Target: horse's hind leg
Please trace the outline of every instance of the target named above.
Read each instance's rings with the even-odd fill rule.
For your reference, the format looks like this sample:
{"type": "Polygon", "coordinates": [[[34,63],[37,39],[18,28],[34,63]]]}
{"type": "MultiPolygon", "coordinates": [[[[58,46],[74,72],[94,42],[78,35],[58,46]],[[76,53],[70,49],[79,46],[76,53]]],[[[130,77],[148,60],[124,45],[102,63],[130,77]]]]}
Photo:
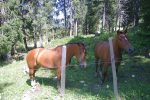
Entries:
{"type": "Polygon", "coordinates": [[[108,64],[106,63],[104,63],[102,67],[102,84],[105,82],[108,75],[108,64]]]}
{"type": "Polygon", "coordinates": [[[99,66],[100,66],[99,74],[102,79],[102,67],[103,65],[101,61],[99,66]]]}
{"type": "Polygon", "coordinates": [[[35,69],[29,69],[29,74],[31,82],[31,86],[35,86],[36,83],[35,78],[35,69]]]}

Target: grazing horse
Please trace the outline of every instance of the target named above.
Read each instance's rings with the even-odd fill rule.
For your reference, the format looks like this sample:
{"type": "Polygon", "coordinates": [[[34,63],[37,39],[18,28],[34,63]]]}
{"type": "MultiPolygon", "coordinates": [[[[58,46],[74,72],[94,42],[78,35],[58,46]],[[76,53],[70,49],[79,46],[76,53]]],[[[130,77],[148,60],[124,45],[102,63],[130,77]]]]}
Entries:
{"type": "MultiPolygon", "coordinates": [[[[103,84],[106,79],[108,72],[108,67],[110,66],[111,62],[110,56],[109,45],[108,40],[106,43],[106,41],[104,42],[100,42],[96,44],[94,52],[95,54],[96,71],[95,75],[96,77],[100,74],[100,75],[102,78],[102,82],[101,80],[102,84],[103,84]],[[100,73],[99,72],[98,70],[99,70],[100,67],[100,73]]],[[[133,48],[130,43],[127,37],[127,30],[123,31],[119,31],[118,29],[117,34],[113,40],[112,41],[114,51],[114,55],[116,67],[116,71],[118,74],[118,66],[120,65],[122,58],[122,53],[123,49],[129,53],[129,54],[133,52],[133,48]]]]}
{"type": "MultiPolygon", "coordinates": [[[[56,69],[57,71],[57,81],[58,91],[60,88],[61,72],[61,68],[62,52],[62,47],[64,46],[60,45],[62,46],[57,46],[57,47],[52,49],[38,48],[32,50],[28,52],[27,56],[26,57],[27,64],[29,69],[29,74],[31,81],[31,83],[32,87],[35,83],[35,72],[36,72],[38,68],[42,66],[42,67],[52,69],[56,69]]],[[[66,66],[71,62],[71,58],[74,56],[75,56],[80,64],[81,69],[86,67],[86,52],[85,45],[82,43],[69,43],[67,44],[66,45],[66,66]]]]}

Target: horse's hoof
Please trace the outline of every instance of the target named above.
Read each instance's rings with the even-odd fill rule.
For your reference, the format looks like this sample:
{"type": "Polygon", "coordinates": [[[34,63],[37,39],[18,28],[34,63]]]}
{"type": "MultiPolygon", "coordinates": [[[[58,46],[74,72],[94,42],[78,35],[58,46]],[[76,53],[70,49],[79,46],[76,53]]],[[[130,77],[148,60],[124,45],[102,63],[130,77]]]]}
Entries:
{"type": "Polygon", "coordinates": [[[61,88],[58,84],[57,87],[58,93],[61,93],[61,88]]]}
{"type": "Polygon", "coordinates": [[[52,78],[54,79],[52,80],[56,81],[57,80],[57,76],[56,76],[52,78]]]}
{"type": "Polygon", "coordinates": [[[59,87],[58,89],[58,93],[61,93],[61,89],[59,87]]]}
{"type": "Polygon", "coordinates": [[[34,80],[35,81],[31,81],[31,86],[34,87],[39,85],[40,87],[40,84],[34,80]]]}
{"type": "Polygon", "coordinates": [[[36,82],[32,81],[31,80],[31,85],[33,88],[36,84],[36,82]]]}

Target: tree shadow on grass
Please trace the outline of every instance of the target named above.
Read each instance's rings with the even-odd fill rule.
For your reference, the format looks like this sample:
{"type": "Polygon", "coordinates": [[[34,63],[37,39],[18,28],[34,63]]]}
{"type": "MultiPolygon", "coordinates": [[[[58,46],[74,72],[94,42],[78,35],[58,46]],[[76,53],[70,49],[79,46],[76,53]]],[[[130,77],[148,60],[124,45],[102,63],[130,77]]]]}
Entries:
{"type": "Polygon", "coordinates": [[[3,93],[3,90],[11,85],[15,84],[13,83],[0,83],[0,93],[3,93]]]}
{"type": "MultiPolygon", "coordinates": [[[[35,78],[37,82],[41,85],[48,86],[52,86],[56,88],[57,86],[57,82],[54,78],[44,77],[40,77],[36,76],[35,78]]],[[[29,78],[26,82],[29,86],[31,86],[31,82],[29,78]]]]}
{"type": "Polygon", "coordinates": [[[12,63],[12,61],[0,61],[0,68],[12,63]]]}

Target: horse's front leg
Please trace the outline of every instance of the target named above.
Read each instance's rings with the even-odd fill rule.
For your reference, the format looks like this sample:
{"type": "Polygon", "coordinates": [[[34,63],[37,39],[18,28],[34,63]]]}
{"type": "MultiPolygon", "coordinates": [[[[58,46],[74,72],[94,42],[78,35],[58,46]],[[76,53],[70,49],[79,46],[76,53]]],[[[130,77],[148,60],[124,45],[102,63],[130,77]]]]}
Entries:
{"type": "Polygon", "coordinates": [[[117,62],[116,65],[116,74],[118,77],[118,69],[120,65],[121,62],[117,62]]]}
{"type": "Polygon", "coordinates": [[[95,71],[95,75],[93,76],[98,77],[98,73],[99,61],[98,59],[95,59],[95,67],[96,67],[95,71]]]}
{"type": "Polygon", "coordinates": [[[59,67],[57,70],[57,84],[58,92],[60,92],[61,86],[61,71],[59,67]]]}
{"type": "Polygon", "coordinates": [[[103,77],[102,74],[102,69],[103,65],[101,61],[99,66],[100,66],[99,74],[101,78],[103,77]]]}

